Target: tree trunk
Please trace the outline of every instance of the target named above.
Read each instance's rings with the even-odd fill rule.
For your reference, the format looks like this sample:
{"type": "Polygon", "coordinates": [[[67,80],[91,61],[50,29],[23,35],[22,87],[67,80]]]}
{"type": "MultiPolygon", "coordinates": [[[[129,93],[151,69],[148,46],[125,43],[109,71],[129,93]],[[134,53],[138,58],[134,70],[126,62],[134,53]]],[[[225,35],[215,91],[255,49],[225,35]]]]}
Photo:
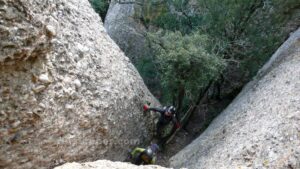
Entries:
{"type": "MultiPolygon", "coordinates": [[[[177,109],[178,113],[179,112],[181,112],[182,107],[185,94],[185,89],[183,85],[180,85],[177,97],[177,107],[176,105],[177,109]]],[[[179,116],[180,118],[182,113],[180,113],[179,116]]]]}

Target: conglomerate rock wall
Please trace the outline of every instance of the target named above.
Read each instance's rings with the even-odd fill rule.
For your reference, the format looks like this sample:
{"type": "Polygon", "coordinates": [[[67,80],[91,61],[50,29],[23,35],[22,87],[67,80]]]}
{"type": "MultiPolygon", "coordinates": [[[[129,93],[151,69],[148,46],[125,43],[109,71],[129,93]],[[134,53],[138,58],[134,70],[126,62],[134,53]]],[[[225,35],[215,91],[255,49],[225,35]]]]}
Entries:
{"type": "Polygon", "coordinates": [[[89,161],[104,158],[115,160],[123,160],[127,148],[149,141],[152,135],[153,125],[152,115],[142,113],[142,105],[147,102],[158,104],[146,87],[136,70],[129,60],[106,33],[99,17],[93,10],[88,1],[76,0],[0,0],[0,133],[0,168],[47,168],[71,161],[89,161]]]}

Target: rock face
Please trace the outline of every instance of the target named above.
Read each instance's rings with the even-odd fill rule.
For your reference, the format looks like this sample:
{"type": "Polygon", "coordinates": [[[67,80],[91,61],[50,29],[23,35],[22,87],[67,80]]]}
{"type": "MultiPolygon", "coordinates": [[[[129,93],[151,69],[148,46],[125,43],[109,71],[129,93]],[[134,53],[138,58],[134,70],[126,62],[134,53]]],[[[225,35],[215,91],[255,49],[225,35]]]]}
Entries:
{"type": "Polygon", "coordinates": [[[147,101],[157,104],[140,77],[133,65],[106,33],[98,15],[93,11],[88,1],[74,0],[17,0],[13,1],[7,0],[0,0],[0,133],[0,168],[32,168],[51,167],[70,161],[89,161],[104,158],[115,160],[122,160],[127,148],[149,140],[153,129],[152,115],[142,113],[142,105],[147,101]]]}
{"type": "Polygon", "coordinates": [[[97,160],[99,161],[92,162],[82,163],[84,164],[76,163],[68,163],[61,166],[54,168],[57,169],[167,169],[165,168],[160,166],[152,165],[138,166],[127,163],[121,162],[113,162],[106,160],[97,160]]]}
{"type": "Polygon", "coordinates": [[[119,46],[126,54],[126,55],[130,57],[133,62],[135,62],[141,57],[143,57],[148,54],[149,50],[146,43],[146,37],[145,39],[146,29],[142,22],[141,24],[140,18],[142,18],[142,11],[143,9],[141,4],[135,3],[140,1],[132,1],[124,0],[124,3],[119,3],[119,0],[112,0],[109,7],[105,20],[105,27],[108,33],[111,37],[119,46]]]}
{"type": "Polygon", "coordinates": [[[289,168],[300,168],[300,70],[300,29],[298,29],[278,50],[261,70],[255,79],[247,85],[239,95],[211,124],[204,133],[176,155],[171,158],[171,166],[176,167],[184,166],[190,169],[197,168],[205,168],[209,169],[214,168],[268,168],[272,169],[289,168]]]}

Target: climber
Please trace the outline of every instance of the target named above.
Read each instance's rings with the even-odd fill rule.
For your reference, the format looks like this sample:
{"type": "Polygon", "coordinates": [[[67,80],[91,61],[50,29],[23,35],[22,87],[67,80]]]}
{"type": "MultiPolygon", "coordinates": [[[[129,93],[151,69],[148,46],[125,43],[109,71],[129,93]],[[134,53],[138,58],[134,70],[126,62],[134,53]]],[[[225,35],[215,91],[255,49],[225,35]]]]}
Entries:
{"type": "Polygon", "coordinates": [[[134,164],[136,165],[140,165],[155,164],[156,158],[156,153],[159,149],[159,146],[156,144],[151,144],[151,146],[150,146],[146,149],[138,147],[137,147],[132,151],[129,154],[129,161],[134,164]]]}
{"type": "Polygon", "coordinates": [[[147,105],[145,104],[143,107],[143,108],[145,112],[149,111],[153,111],[158,112],[160,113],[160,117],[157,123],[157,135],[159,139],[162,139],[161,133],[161,129],[172,121],[176,128],[176,129],[181,127],[179,121],[178,123],[178,119],[176,117],[176,110],[174,106],[169,106],[162,108],[164,109],[156,108],[151,108],[147,105]]]}

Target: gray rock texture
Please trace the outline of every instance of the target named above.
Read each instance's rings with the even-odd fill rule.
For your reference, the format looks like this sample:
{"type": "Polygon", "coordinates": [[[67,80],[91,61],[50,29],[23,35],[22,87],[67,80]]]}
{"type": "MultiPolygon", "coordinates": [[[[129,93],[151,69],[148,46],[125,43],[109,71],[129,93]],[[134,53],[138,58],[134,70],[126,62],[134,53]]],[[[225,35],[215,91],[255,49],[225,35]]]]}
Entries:
{"type": "Polygon", "coordinates": [[[252,168],[263,169],[267,168],[274,169],[281,169],[285,168],[292,169],[300,169],[300,68],[300,29],[298,29],[278,50],[261,70],[254,80],[244,87],[242,91],[238,96],[211,124],[204,133],[181,151],[171,158],[170,161],[172,167],[186,167],[190,169],[221,169],[234,168],[239,169],[252,168]]]}
{"type": "Polygon", "coordinates": [[[103,158],[114,160],[122,160],[127,149],[150,139],[155,125],[152,120],[153,115],[142,113],[142,106],[146,101],[158,104],[146,87],[136,70],[129,60],[106,33],[98,15],[93,10],[88,1],[76,0],[0,0],[0,133],[0,168],[49,168],[69,161],[91,161],[103,158]]]}
{"type": "Polygon", "coordinates": [[[145,36],[146,34],[146,29],[144,25],[140,20],[143,15],[143,11],[142,13],[143,8],[141,4],[134,2],[140,2],[137,0],[132,1],[124,0],[125,3],[118,3],[118,0],[112,0],[109,7],[105,20],[105,28],[110,36],[119,46],[133,62],[137,62],[139,58],[147,56],[150,50],[147,45],[145,36]]]}
{"type": "Polygon", "coordinates": [[[67,163],[61,166],[53,168],[56,169],[167,169],[167,168],[159,166],[153,165],[137,166],[132,164],[121,162],[113,162],[106,160],[97,160],[99,161],[83,163],[82,164],[73,162],[74,163],[67,163]]]}

